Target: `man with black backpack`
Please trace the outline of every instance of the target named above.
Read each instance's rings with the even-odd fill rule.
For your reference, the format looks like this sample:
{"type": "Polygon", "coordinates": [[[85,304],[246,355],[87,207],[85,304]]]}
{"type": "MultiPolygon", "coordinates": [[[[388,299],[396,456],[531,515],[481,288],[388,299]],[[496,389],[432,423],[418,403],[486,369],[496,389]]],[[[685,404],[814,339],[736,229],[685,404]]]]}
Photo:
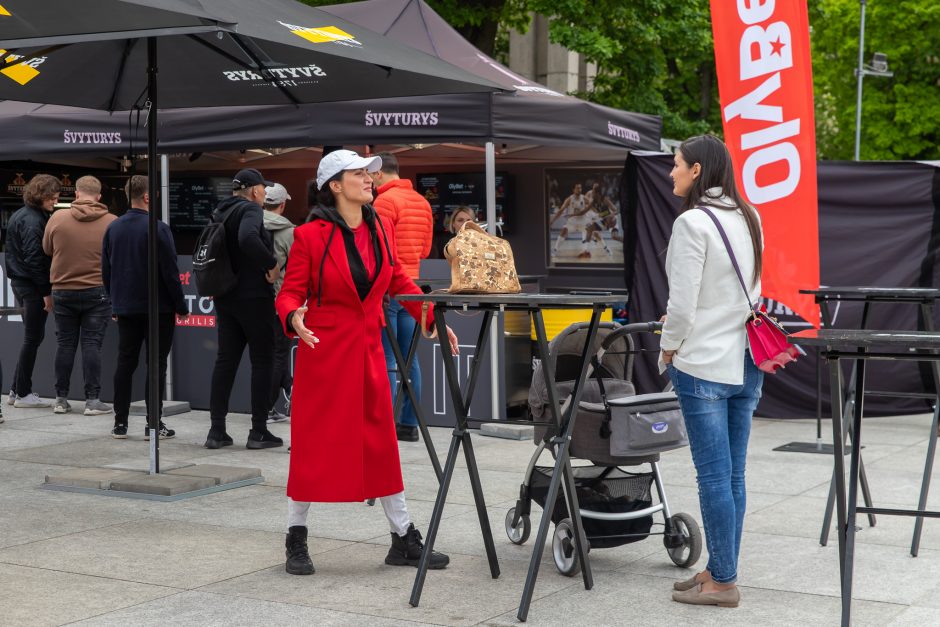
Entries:
{"type": "Polygon", "coordinates": [[[205,444],[205,448],[214,449],[232,445],[233,441],[226,431],[226,419],[231,391],[242,355],[247,343],[251,366],[251,389],[252,423],[246,445],[250,450],[283,446],[283,442],[268,431],[267,422],[272,379],[275,313],[273,284],[279,274],[270,235],[264,230],[262,204],[265,197],[265,187],[272,185],[255,168],[238,171],[233,180],[233,196],[222,201],[213,213],[212,222],[200,236],[194,256],[194,270],[200,294],[213,296],[217,315],[218,351],[211,384],[210,407],[211,426],[205,444]]]}

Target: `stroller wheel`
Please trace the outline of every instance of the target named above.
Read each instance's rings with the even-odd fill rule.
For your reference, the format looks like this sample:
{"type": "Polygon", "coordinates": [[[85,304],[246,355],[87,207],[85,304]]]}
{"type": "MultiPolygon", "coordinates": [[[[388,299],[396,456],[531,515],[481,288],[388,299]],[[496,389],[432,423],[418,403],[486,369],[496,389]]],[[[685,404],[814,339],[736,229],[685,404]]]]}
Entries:
{"type": "Polygon", "coordinates": [[[570,577],[575,575],[581,570],[581,565],[578,559],[577,551],[575,543],[573,526],[570,518],[565,518],[556,524],[555,531],[552,542],[552,551],[554,560],[556,567],[561,574],[570,577]]]}
{"type": "Polygon", "coordinates": [[[693,517],[685,513],[675,513],[670,520],[673,530],[673,537],[680,541],[674,546],[667,545],[667,553],[675,565],[684,568],[688,568],[694,565],[701,556],[702,546],[702,536],[699,526],[693,517]]]}
{"type": "Polygon", "coordinates": [[[505,527],[506,533],[509,539],[513,544],[520,545],[524,544],[530,536],[531,528],[531,523],[528,515],[520,515],[518,522],[514,527],[512,523],[517,509],[513,507],[508,510],[505,520],[505,527]]]}

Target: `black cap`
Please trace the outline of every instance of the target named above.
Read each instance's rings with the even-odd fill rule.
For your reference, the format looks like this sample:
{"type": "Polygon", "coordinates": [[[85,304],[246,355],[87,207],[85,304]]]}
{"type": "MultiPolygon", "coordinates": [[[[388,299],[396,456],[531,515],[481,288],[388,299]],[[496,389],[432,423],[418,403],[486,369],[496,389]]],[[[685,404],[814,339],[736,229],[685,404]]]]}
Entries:
{"type": "Polygon", "coordinates": [[[233,189],[237,190],[249,188],[258,185],[263,185],[269,188],[275,184],[264,179],[260,171],[256,169],[251,168],[241,170],[233,177],[233,189]]]}

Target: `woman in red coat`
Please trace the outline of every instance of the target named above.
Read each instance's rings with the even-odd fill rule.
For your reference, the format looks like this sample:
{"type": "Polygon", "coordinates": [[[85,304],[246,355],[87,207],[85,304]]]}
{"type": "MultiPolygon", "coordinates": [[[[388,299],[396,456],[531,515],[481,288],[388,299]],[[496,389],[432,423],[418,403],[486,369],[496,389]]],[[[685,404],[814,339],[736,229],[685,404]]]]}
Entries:
{"type": "MultiPolygon", "coordinates": [[[[423,550],[420,533],[414,528],[406,509],[396,433],[381,336],[384,323],[383,296],[422,293],[397,262],[394,230],[371,209],[372,183],[371,173],[382,167],[379,157],[364,158],[349,150],[338,150],[322,158],[317,177],[323,208],[314,210],[311,222],[297,228],[282,288],[275,303],[285,329],[302,340],[296,359],[294,391],[292,397],[291,452],[287,491],[289,505],[286,572],[293,574],[311,574],[315,571],[307,550],[307,513],[311,502],[358,502],[378,497],[390,523],[392,544],[385,564],[416,566],[423,550]]],[[[432,553],[430,568],[444,568],[450,560],[445,554],[432,553]]],[[[410,314],[420,321],[420,303],[404,303],[410,314]]],[[[453,354],[457,353],[457,339],[448,327],[448,334],[453,354]]],[[[433,309],[425,323],[433,329],[433,309]]]]}

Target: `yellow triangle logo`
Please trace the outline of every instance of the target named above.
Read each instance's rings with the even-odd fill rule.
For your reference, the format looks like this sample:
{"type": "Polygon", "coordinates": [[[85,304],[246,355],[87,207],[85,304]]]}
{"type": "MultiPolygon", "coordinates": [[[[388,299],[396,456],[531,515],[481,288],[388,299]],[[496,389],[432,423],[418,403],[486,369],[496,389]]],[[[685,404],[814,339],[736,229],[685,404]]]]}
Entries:
{"type": "Polygon", "coordinates": [[[293,33],[313,43],[321,43],[343,41],[353,40],[354,36],[334,26],[324,26],[326,27],[308,28],[304,28],[290,31],[293,33]]]}
{"type": "Polygon", "coordinates": [[[11,15],[1,4],[0,6],[0,15],[5,16],[11,16],[11,15]]]}
{"type": "MultiPolygon", "coordinates": [[[[20,63],[0,70],[0,74],[7,76],[21,85],[25,85],[34,78],[39,75],[39,71],[32,67],[23,63],[20,63]]],[[[0,59],[5,63],[15,61],[17,57],[11,55],[4,58],[2,57],[7,51],[0,49],[0,59]]]]}

